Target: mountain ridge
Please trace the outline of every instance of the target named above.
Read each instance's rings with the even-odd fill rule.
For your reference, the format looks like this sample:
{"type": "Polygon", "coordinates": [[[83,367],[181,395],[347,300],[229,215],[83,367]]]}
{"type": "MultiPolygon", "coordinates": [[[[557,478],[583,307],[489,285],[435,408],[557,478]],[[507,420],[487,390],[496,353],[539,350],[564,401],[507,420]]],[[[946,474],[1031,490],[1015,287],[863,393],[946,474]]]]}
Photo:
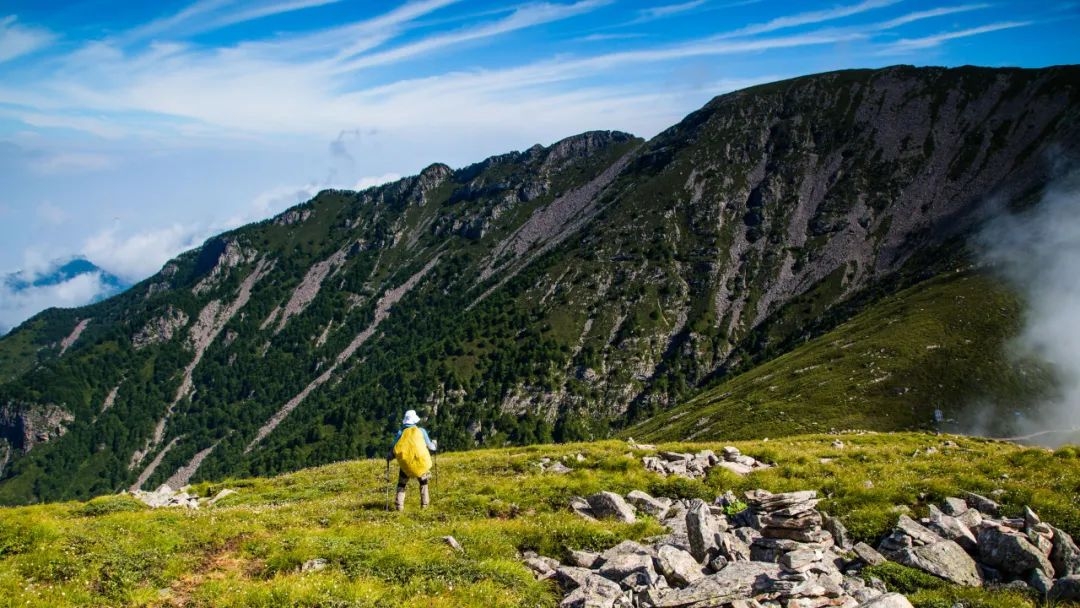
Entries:
{"type": "Polygon", "coordinates": [[[118,297],[77,311],[46,311],[0,342],[0,406],[14,419],[54,405],[72,417],[51,431],[56,438],[23,453],[7,446],[0,500],[11,502],[107,492],[139,482],[153,485],[188,470],[195,480],[238,474],[262,474],[380,452],[402,409],[424,409],[450,448],[590,438],[666,409],[777,348],[803,338],[804,327],[843,321],[842,303],[906,274],[917,276],[926,258],[964,256],[948,247],[977,224],[991,196],[1019,204],[1036,196],[1055,175],[1048,154],[1076,154],[1080,67],[1028,69],[898,67],[806,76],[720,96],[648,142],[620,132],[589,132],[545,146],[499,155],[457,170],[433,163],[418,175],[358,192],[328,191],[271,219],[216,236],[118,297]],[[48,345],[65,337],[73,346],[62,356],[48,345]]]}

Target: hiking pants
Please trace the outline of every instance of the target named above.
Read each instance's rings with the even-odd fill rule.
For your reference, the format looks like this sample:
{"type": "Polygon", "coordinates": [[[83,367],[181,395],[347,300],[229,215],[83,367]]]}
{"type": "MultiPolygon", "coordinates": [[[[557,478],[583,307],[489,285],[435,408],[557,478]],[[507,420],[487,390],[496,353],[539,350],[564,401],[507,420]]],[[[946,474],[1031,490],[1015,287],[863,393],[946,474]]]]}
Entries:
{"type": "MultiPolygon", "coordinates": [[[[399,470],[399,474],[395,499],[395,505],[398,511],[404,510],[405,495],[407,482],[409,478],[403,471],[399,470]]],[[[432,473],[428,472],[417,479],[420,487],[421,507],[426,508],[430,502],[428,482],[432,473]]]]}

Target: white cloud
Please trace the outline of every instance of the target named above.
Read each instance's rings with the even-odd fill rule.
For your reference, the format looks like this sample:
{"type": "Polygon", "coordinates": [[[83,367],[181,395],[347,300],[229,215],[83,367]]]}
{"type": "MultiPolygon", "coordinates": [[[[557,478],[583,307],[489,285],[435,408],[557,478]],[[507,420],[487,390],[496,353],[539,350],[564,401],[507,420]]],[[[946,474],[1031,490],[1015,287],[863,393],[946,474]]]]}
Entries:
{"type": "Polygon", "coordinates": [[[74,307],[86,305],[112,292],[112,287],[103,281],[103,273],[96,272],[76,276],[59,284],[14,290],[0,282],[0,334],[4,333],[40,311],[50,307],[74,307]]]}
{"type": "Polygon", "coordinates": [[[835,7],[828,9],[778,17],[765,23],[743,27],[723,35],[725,37],[746,36],[770,32],[799,26],[822,23],[847,17],[895,4],[902,0],[865,0],[859,4],[835,7]]]}
{"type": "Polygon", "coordinates": [[[693,0],[682,3],[658,6],[640,10],[639,13],[640,17],[638,22],[663,18],[693,10],[706,3],[709,0],[693,0]]]}
{"type": "Polygon", "coordinates": [[[359,191],[376,186],[396,181],[402,178],[400,174],[392,172],[377,176],[368,176],[360,178],[353,187],[354,190],[359,191]]]}
{"type": "Polygon", "coordinates": [[[115,227],[92,236],[84,243],[82,254],[96,265],[127,281],[134,282],[145,278],[160,269],[166,262],[182,252],[193,248],[220,231],[210,227],[175,224],[167,227],[121,236],[115,227]]]}
{"type": "Polygon", "coordinates": [[[50,32],[44,29],[18,25],[16,16],[12,15],[0,19],[0,64],[36,51],[48,45],[55,38],[50,32]]]}
{"type": "Polygon", "coordinates": [[[1008,29],[1027,26],[1033,23],[1029,21],[1011,21],[997,23],[924,37],[912,39],[902,39],[880,50],[879,54],[885,55],[906,53],[935,47],[949,40],[968,37],[1008,29]]]}

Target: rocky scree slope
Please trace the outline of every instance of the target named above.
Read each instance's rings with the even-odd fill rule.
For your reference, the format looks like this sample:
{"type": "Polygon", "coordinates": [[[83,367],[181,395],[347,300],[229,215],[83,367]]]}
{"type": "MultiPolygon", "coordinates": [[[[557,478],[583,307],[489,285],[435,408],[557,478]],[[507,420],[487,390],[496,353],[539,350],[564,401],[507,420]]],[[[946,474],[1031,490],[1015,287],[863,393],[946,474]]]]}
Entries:
{"type": "Polygon", "coordinates": [[[895,68],[812,75],[721,96],[649,142],[618,132],[591,132],[458,169],[433,164],[417,176],[361,192],[329,191],[270,220],[217,236],[118,297],[82,309],[45,311],[0,341],[0,402],[15,416],[53,404],[71,415],[30,450],[12,449],[0,483],[0,501],[15,502],[97,494],[125,487],[278,471],[380,452],[402,409],[422,408],[444,446],[456,448],[590,437],[664,409],[710,382],[802,340],[807,323],[847,313],[839,305],[904,275],[974,225],[991,196],[1019,202],[1033,199],[1054,175],[1055,159],[1076,152],[1079,69],[1071,66],[1038,70],[895,68]]]}

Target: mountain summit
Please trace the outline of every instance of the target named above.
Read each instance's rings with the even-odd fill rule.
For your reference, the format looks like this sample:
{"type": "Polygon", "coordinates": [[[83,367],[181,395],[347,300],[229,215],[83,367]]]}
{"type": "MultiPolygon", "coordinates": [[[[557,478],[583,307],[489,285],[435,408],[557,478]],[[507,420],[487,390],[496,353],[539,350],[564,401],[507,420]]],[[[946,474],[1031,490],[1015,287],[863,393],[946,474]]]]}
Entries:
{"type": "Polygon", "coordinates": [[[45,311],[0,340],[0,501],[13,502],[72,497],[228,475],[263,474],[381,452],[404,409],[423,410],[444,447],[456,448],[594,437],[669,408],[717,381],[789,350],[887,294],[964,263],[957,247],[997,201],[1032,204],[1080,142],[1080,66],[1039,69],[929,68],[898,67],[807,76],[723,95],[648,142],[621,132],[590,132],[456,169],[435,163],[414,177],[359,192],[326,191],[276,217],[214,237],[121,295],[82,309],[45,311]]]}

